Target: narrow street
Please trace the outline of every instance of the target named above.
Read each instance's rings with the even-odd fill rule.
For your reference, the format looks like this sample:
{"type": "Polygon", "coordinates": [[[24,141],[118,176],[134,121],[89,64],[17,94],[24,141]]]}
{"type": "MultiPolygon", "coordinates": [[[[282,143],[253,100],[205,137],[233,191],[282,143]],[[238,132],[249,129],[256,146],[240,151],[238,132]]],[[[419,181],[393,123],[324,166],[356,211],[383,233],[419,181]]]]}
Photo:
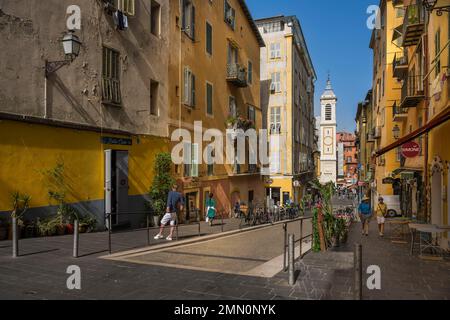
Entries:
{"type": "MultiPolygon", "coordinates": [[[[97,252],[77,259],[71,258],[71,236],[21,240],[22,256],[16,259],[10,258],[11,246],[9,241],[0,242],[0,298],[7,299],[165,299],[173,300],[220,299],[353,299],[353,247],[356,242],[363,244],[363,266],[379,265],[382,273],[382,290],[369,290],[364,286],[363,299],[450,299],[450,262],[423,261],[415,256],[410,256],[407,244],[402,245],[391,243],[389,228],[385,238],[379,238],[375,231],[376,225],[372,224],[369,237],[361,237],[359,224],[355,223],[351,227],[349,239],[346,245],[324,253],[308,253],[303,260],[297,262],[298,278],[295,286],[289,286],[286,272],[282,272],[283,229],[281,224],[246,231],[174,247],[164,247],[168,244],[155,244],[148,248],[138,245],[145,237],[145,233],[139,232],[114,235],[116,251],[111,256],[107,256],[105,234],[86,234],[81,242],[83,251],[97,252]],[[66,288],[66,270],[69,265],[79,265],[82,273],[82,291],[71,291],[66,288]]],[[[299,223],[289,225],[288,233],[295,233],[298,238],[299,223]]],[[[352,202],[337,200],[334,205],[348,205],[352,202]]],[[[304,251],[311,245],[304,242],[304,251]]],[[[305,223],[305,232],[311,231],[305,223]]],[[[180,242],[192,240],[188,237],[180,242]]]]}

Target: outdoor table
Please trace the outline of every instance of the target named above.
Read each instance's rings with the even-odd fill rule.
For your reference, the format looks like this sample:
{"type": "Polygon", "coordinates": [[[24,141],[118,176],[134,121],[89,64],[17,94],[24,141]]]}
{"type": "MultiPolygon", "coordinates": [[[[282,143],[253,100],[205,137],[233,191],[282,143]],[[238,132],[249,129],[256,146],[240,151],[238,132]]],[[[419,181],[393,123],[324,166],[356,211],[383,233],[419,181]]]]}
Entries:
{"type": "Polygon", "coordinates": [[[409,219],[402,218],[398,219],[394,218],[392,219],[386,219],[386,224],[388,224],[391,226],[392,234],[391,238],[392,242],[401,243],[408,243],[405,241],[405,237],[407,233],[406,231],[405,233],[405,227],[407,227],[412,221],[409,219]]]}
{"type": "Polygon", "coordinates": [[[413,223],[409,223],[408,225],[410,229],[411,236],[411,240],[410,255],[413,255],[414,249],[415,244],[416,244],[415,240],[417,232],[417,227],[423,226],[424,224],[413,223]]]}
{"type": "MultiPolygon", "coordinates": [[[[440,252],[440,257],[443,258],[444,252],[443,248],[440,247],[439,243],[443,233],[447,232],[450,228],[447,226],[442,226],[440,227],[436,225],[426,224],[419,224],[415,225],[410,225],[411,230],[414,230],[419,233],[419,256],[423,258],[423,252],[428,249],[431,249],[432,252],[440,252]],[[430,240],[424,239],[423,234],[427,234],[431,235],[430,240]],[[436,237],[432,238],[435,233],[436,237]]],[[[414,242],[411,247],[412,248],[411,253],[412,253],[414,242]]]]}

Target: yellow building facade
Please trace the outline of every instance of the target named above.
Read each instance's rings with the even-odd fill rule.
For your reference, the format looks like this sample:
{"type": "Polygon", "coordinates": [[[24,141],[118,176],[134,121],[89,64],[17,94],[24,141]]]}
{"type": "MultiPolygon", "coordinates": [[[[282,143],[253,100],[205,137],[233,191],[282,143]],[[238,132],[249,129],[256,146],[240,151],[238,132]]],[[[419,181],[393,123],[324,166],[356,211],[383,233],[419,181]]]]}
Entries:
{"type": "MultiPolygon", "coordinates": [[[[170,35],[171,48],[169,69],[170,133],[178,129],[188,130],[192,138],[190,145],[193,157],[190,165],[183,164],[175,165],[174,171],[187,199],[186,220],[196,218],[196,211],[200,211],[200,218],[204,217],[205,203],[209,193],[213,193],[218,205],[218,211],[230,216],[235,202],[263,201],[264,191],[262,179],[258,166],[249,166],[247,150],[245,164],[228,163],[208,165],[204,156],[210,142],[194,141],[195,122],[201,123],[204,135],[206,130],[215,129],[221,133],[225,145],[226,129],[262,129],[262,117],[260,99],[260,48],[265,45],[244,1],[236,0],[208,1],[192,0],[183,1],[171,0],[170,35]]],[[[215,150],[215,158],[221,150],[215,150]]],[[[173,141],[172,148],[179,142],[173,141]]]]}
{"type": "Polygon", "coordinates": [[[267,127],[270,153],[270,166],[266,168],[268,172],[266,179],[266,199],[273,204],[287,204],[290,200],[298,204],[308,188],[308,182],[315,178],[315,163],[314,156],[315,146],[314,85],[316,75],[299,20],[294,16],[278,16],[260,19],[256,21],[260,32],[267,45],[261,49],[261,90],[263,118],[267,127]]]}

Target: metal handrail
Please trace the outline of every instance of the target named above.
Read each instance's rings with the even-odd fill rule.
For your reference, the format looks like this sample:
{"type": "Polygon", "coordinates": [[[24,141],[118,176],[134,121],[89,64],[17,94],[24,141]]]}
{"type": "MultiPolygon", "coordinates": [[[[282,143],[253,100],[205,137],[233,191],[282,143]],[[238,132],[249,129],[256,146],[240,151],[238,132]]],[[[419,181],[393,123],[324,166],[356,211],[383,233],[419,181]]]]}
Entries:
{"type": "Polygon", "coordinates": [[[312,214],[311,216],[302,217],[294,219],[290,221],[286,221],[283,223],[284,237],[283,258],[283,271],[286,272],[288,271],[287,260],[286,262],[287,257],[288,243],[288,237],[287,228],[288,224],[298,222],[300,221],[300,237],[299,239],[294,241],[294,245],[298,243],[300,243],[300,254],[299,258],[302,259],[303,257],[307,252],[303,253],[302,250],[302,246],[303,240],[309,238],[313,239],[313,235],[312,231],[311,234],[307,235],[303,235],[303,221],[312,219],[313,218],[312,214]]]}

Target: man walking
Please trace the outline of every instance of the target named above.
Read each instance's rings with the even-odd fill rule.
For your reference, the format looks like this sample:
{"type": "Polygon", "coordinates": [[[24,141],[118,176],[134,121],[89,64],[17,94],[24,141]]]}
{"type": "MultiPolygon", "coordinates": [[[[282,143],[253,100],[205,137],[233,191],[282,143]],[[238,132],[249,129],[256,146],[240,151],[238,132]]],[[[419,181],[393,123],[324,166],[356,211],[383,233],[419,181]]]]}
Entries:
{"type": "Polygon", "coordinates": [[[384,202],[384,200],[381,196],[378,200],[379,200],[376,210],[377,220],[379,231],[380,238],[384,236],[384,232],[385,218],[387,214],[387,206],[384,202]]]}
{"type": "Polygon", "coordinates": [[[184,206],[184,200],[182,194],[178,192],[178,186],[175,184],[172,189],[168,195],[166,213],[161,221],[161,225],[159,234],[154,237],[155,240],[163,239],[164,238],[163,234],[165,226],[170,222],[171,227],[169,236],[165,239],[168,241],[173,241],[173,235],[177,221],[177,209],[179,208],[180,211],[182,211],[184,206]]]}
{"type": "Polygon", "coordinates": [[[361,220],[362,226],[362,235],[364,235],[368,236],[370,219],[372,215],[371,207],[369,202],[369,198],[368,197],[364,197],[358,209],[359,213],[359,216],[361,220]]]}

